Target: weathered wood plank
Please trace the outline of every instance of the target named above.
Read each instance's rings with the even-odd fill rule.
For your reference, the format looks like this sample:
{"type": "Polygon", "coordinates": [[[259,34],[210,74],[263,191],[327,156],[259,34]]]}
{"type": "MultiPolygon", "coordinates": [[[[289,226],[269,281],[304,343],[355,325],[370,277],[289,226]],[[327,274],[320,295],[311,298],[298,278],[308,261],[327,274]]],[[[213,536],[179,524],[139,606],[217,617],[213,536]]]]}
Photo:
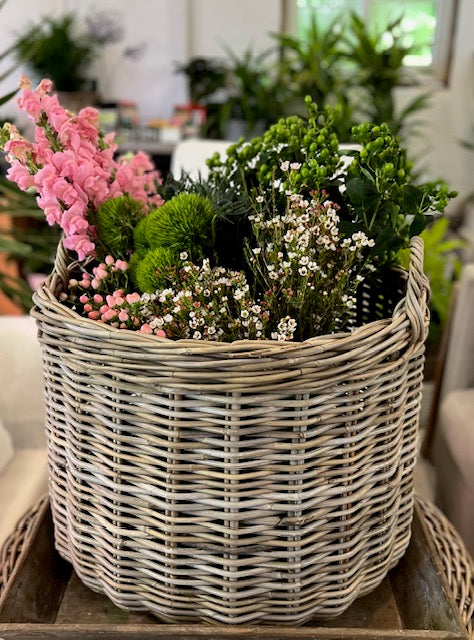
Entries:
{"type": "Polygon", "coordinates": [[[38,518],[30,534],[29,545],[25,545],[19,557],[17,565],[7,585],[0,601],[0,621],[4,622],[27,623],[46,623],[55,621],[59,605],[71,573],[71,566],[60,558],[53,545],[53,525],[48,503],[46,503],[38,514],[38,518]]]}
{"type": "Polygon", "coordinates": [[[412,629],[419,629],[442,630],[456,632],[463,628],[459,613],[452,597],[444,587],[441,577],[442,568],[436,564],[434,559],[435,553],[423,524],[417,507],[416,506],[412,526],[412,537],[406,553],[390,576],[392,586],[404,627],[412,629]]]}
{"type": "MultiPolygon", "coordinates": [[[[157,619],[152,614],[127,612],[117,608],[105,595],[94,593],[84,585],[73,572],[62,599],[56,620],[58,624],[82,623],[86,624],[93,620],[97,624],[118,624],[133,625],[158,623],[157,619]]],[[[340,617],[330,620],[314,622],[313,626],[321,627],[377,629],[402,629],[401,621],[396,602],[388,578],[374,592],[359,599],[340,617]]]]}
{"type": "Polygon", "coordinates": [[[307,640],[463,640],[464,636],[458,633],[443,631],[415,630],[388,630],[340,629],[305,627],[300,628],[267,626],[253,627],[232,627],[197,625],[86,625],[20,625],[16,624],[8,625],[0,623],[0,639],[5,640],[154,640],[307,640]]]}

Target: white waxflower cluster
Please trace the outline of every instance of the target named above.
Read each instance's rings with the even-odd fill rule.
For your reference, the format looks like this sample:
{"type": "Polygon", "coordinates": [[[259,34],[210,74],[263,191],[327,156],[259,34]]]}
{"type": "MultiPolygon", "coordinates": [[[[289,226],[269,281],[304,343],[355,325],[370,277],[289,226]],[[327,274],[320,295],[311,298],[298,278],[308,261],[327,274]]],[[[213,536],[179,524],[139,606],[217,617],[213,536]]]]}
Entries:
{"type": "MultiPolygon", "coordinates": [[[[292,339],[296,333],[301,333],[308,322],[314,326],[313,334],[328,330],[337,330],[346,323],[348,316],[352,316],[356,307],[355,290],[370,269],[363,249],[373,247],[374,241],[361,231],[357,231],[345,239],[340,230],[339,206],[327,198],[307,197],[289,190],[285,193],[287,206],[283,214],[276,213],[272,208],[268,210],[261,198],[256,203],[256,210],[250,218],[255,239],[255,246],[248,247],[247,258],[256,278],[266,293],[265,300],[274,314],[277,308],[285,315],[270,336],[275,339],[292,339]]],[[[292,166],[288,163],[283,163],[282,170],[287,170],[292,166]]]]}

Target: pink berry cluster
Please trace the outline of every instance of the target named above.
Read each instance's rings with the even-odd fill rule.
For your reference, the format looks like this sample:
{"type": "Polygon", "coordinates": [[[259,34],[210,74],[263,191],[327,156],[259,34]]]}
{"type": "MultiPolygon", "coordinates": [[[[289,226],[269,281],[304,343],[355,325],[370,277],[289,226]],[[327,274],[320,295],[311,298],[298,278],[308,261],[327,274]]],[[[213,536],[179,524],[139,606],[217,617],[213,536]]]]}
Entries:
{"type": "Polygon", "coordinates": [[[79,260],[95,253],[95,229],[90,220],[90,212],[95,210],[106,200],[127,194],[151,208],[161,205],[162,199],[155,191],[161,179],[148,156],[142,152],[115,160],[114,155],[117,147],[114,143],[114,134],[102,135],[98,123],[98,111],[90,107],[81,109],[77,115],[65,110],[59,103],[57,95],[51,95],[51,81],[43,80],[33,92],[29,80],[23,76],[19,84],[22,91],[18,101],[19,108],[26,112],[35,124],[35,142],[30,142],[21,136],[17,128],[9,123],[3,127],[0,144],[4,149],[11,164],[7,177],[24,190],[34,187],[38,194],[37,201],[50,225],[58,223],[64,232],[64,247],[77,252],[79,260]]]}
{"type": "MultiPolygon", "coordinates": [[[[126,261],[107,255],[104,261],[92,268],[92,274],[84,271],[81,279],[73,278],[69,281],[68,288],[70,292],[83,290],[75,302],[81,304],[81,313],[90,319],[109,324],[115,328],[141,330],[143,322],[140,318],[140,293],[126,293],[125,289],[127,284],[126,275],[129,266],[126,261]]],[[[70,299],[67,293],[62,293],[63,302],[70,299]]]]}

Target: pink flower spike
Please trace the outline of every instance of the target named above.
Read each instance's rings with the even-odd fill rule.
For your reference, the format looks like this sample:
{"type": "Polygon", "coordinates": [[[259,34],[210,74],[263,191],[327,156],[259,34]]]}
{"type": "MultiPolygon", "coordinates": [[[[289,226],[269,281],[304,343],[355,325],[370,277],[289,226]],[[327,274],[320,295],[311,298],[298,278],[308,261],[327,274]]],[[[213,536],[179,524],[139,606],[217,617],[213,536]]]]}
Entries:
{"type": "Polygon", "coordinates": [[[107,255],[105,259],[105,264],[109,266],[113,264],[114,264],[114,259],[111,255],[107,255]]]}
{"type": "Polygon", "coordinates": [[[101,283],[101,281],[99,279],[95,278],[91,281],[92,288],[94,289],[98,289],[101,283]]]}
{"type": "Polygon", "coordinates": [[[166,338],[166,332],[164,330],[160,329],[158,329],[157,331],[156,329],[155,335],[157,335],[159,337],[166,338]]]}
{"type": "Polygon", "coordinates": [[[88,312],[88,318],[92,319],[93,320],[98,320],[100,316],[99,311],[95,310],[88,312]]]}
{"type": "Polygon", "coordinates": [[[85,312],[89,312],[93,310],[93,307],[89,304],[85,304],[84,306],[84,310],[85,312]]]}
{"type": "Polygon", "coordinates": [[[132,304],[138,302],[140,299],[140,293],[139,295],[136,291],[135,293],[127,294],[125,297],[126,302],[130,304],[132,304]]]}
{"type": "Polygon", "coordinates": [[[95,294],[93,297],[93,301],[98,304],[103,302],[103,298],[102,295],[98,294],[95,294]]]}
{"type": "Polygon", "coordinates": [[[21,190],[26,191],[30,187],[34,185],[34,177],[30,174],[29,170],[18,161],[14,161],[12,165],[7,172],[7,178],[12,181],[16,183],[21,190]]]}
{"type": "Polygon", "coordinates": [[[82,294],[84,295],[80,296],[79,301],[83,304],[87,303],[88,299],[89,301],[89,296],[86,295],[86,294],[82,294]]]}
{"type": "Polygon", "coordinates": [[[128,313],[124,311],[120,311],[119,315],[118,316],[119,321],[123,323],[124,322],[126,322],[129,318],[129,317],[128,313]]]}

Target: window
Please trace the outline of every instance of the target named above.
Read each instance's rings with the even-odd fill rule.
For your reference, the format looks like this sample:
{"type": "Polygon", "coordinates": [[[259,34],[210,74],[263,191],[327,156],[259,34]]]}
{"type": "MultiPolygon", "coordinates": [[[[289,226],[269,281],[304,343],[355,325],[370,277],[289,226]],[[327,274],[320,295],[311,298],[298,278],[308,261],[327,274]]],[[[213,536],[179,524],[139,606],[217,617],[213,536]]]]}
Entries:
{"type": "Polygon", "coordinates": [[[314,14],[316,14],[321,28],[327,28],[339,16],[343,16],[352,11],[356,12],[378,31],[391,21],[401,17],[401,30],[406,40],[406,44],[412,47],[412,53],[405,58],[405,65],[412,67],[433,68],[442,81],[447,82],[450,59],[453,30],[457,5],[457,0],[296,0],[296,29],[299,35],[304,34],[314,14]]]}

